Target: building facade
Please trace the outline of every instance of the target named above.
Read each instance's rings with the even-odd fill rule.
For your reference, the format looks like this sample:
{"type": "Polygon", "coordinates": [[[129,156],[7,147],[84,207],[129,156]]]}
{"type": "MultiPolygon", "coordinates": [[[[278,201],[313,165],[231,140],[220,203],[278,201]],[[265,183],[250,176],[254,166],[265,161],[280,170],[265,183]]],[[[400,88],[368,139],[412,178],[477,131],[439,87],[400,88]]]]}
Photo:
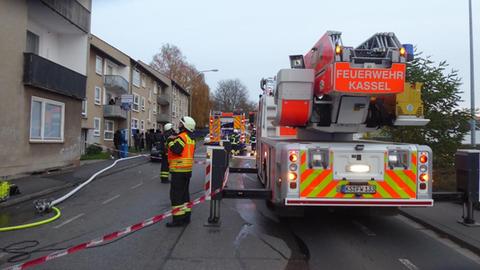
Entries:
{"type": "Polygon", "coordinates": [[[172,100],[171,117],[171,121],[175,128],[178,129],[180,120],[183,116],[188,116],[191,114],[190,111],[191,106],[190,104],[191,100],[190,97],[190,93],[174,81],[172,81],[172,100]]]}
{"type": "Polygon", "coordinates": [[[88,39],[90,30],[91,0],[73,0],[65,1],[43,0],[0,0],[0,34],[2,38],[0,45],[0,55],[2,62],[0,77],[0,99],[4,101],[0,107],[0,161],[0,176],[8,176],[45,170],[79,163],[81,145],[80,141],[81,133],[80,127],[81,121],[82,101],[85,95],[87,77],[88,39]]]}
{"type": "Polygon", "coordinates": [[[127,111],[121,108],[121,96],[130,93],[130,75],[131,71],[130,58],[125,54],[94,35],[90,36],[90,47],[86,97],[83,102],[81,115],[82,119],[82,141],[85,148],[92,144],[99,144],[110,148],[114,147],[113,140],[114,132],[118,129],[123,129],[128,128],[128,122],[127,111]]]}

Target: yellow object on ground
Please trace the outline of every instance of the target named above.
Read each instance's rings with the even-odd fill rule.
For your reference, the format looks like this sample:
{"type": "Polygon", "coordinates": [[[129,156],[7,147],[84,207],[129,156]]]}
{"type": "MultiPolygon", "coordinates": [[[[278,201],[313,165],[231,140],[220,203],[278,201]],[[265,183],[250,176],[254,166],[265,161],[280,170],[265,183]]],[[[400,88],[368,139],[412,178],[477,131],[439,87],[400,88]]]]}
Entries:
{"type": "Polygon", "coordinates": [[[8,199],[9,198],[10,190],[10,184],[8,182],[4,181],[0,181],[0,202],[8,199]]]}
{"type": "Polygon", "coordinates": [[[61,213],[59,209],[55,207],[53,207],[51,208],[55,211],[55,215],[53,217],[43,220],[37,222],[20,225],[8,227],[4,227],[0,228],[0,232],[4,232],[8,231],[24,229],[30,228],[46,224],[51,222],[57,219],[61,216],[61,213]]]}

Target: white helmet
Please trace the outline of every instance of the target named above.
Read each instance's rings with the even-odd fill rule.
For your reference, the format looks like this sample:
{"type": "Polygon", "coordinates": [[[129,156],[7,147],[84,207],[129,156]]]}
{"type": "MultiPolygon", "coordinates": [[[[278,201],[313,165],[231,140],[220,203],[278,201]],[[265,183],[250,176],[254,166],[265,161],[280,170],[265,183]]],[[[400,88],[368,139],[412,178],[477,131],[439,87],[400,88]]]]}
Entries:
{"type": "Polygon", "coordinates": [[[173,128],[173,124],[172,123],[168,123],[164,125],[164,132],[172,129],[173,128]]]}
{"type": "Polygon", "coordinates": [[[195,130],[195,126],[196,124],[193,118],[192,118],[188,116],[184,116],[186,117],[182,117],[180,121],[186,129],[192,132],[195,130]]]}

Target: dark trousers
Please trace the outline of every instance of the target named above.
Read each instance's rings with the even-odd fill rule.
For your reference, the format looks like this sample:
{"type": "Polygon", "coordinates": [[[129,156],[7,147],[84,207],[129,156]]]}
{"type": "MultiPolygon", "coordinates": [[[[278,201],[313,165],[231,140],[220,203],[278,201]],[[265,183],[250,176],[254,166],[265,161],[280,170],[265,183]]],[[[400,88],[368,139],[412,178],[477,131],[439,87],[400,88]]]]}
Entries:
{"type": "Polygon", "coordinates": [[[162,182],[167,182],[169,178],[169,170],[168,159],[167,155],[164,155],[164,154],[160,157],[162,158],[161,163],[161,169],[160,178],[162,182]]]}
{"type": "MultiPolygon", "coordinates": [[[[170,172],[171,176],[170,195],[171,203],[173,208],[185,206],[190,201],[189,186],[190,180],[192,173],[190,172],[170,172]]],[[[173,219],[184,219],[186,214],[189,215],[192,210],[185,208],[173,214],[173,219]]]]}

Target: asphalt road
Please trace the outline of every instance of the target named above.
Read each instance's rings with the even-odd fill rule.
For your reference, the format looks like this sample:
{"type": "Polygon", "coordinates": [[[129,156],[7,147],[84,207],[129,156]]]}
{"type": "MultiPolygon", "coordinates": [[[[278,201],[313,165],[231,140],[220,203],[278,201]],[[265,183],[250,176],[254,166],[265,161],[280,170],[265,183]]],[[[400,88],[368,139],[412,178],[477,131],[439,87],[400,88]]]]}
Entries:
{"type": "MultiPolygon", "coordinates": [[[[194,208],[192,222],[188,227],[169,229],[161,222],[110,244],[86,250],[48,262],[37,269],[267,269],[480,269],[480,259],[475,255],[438,236],[426,229],[401,216],[358,215],[354,212],[332,211],[326,209],[310,208],[303,218],[278,218],[262,201],[244,200],[223,200],[221,224],[220,228],[208,228],[203,226],[207,218],[209,209],[206,203],[194,208]]],[[[30,256],[34,258],[49,253],[48,249],[66,248],[82,242],[91,240],[133,224],[169,209],[169,186],[159,182],[160,163],[143,162],[134,167],[99,178],[73,197],[60,205],[62,216],[59,220],[43,226],[25,230],[0,233],[0,247],[27,240],[39,240],[39,246],[25,250],[38,250],[30,256]]],[[[5,210],[12,223],[35,219],[31,201],[5,210]]],[[[255,175],[232,174],[229,180],[229,187],[260,187],[255,175]]],[[[204,176],[203,164],[196,164],[190,189],[193,199],[201,194],[204,176]]],[[[11,265],[8,261],[13,255],[2,251],[0,255],[0,268],[11,265]]],[[[59,192],[51,197],[57,197],[63,193],[59,192]]],[[[240,160],[241,165],[250,161],[240,160]]]]}

